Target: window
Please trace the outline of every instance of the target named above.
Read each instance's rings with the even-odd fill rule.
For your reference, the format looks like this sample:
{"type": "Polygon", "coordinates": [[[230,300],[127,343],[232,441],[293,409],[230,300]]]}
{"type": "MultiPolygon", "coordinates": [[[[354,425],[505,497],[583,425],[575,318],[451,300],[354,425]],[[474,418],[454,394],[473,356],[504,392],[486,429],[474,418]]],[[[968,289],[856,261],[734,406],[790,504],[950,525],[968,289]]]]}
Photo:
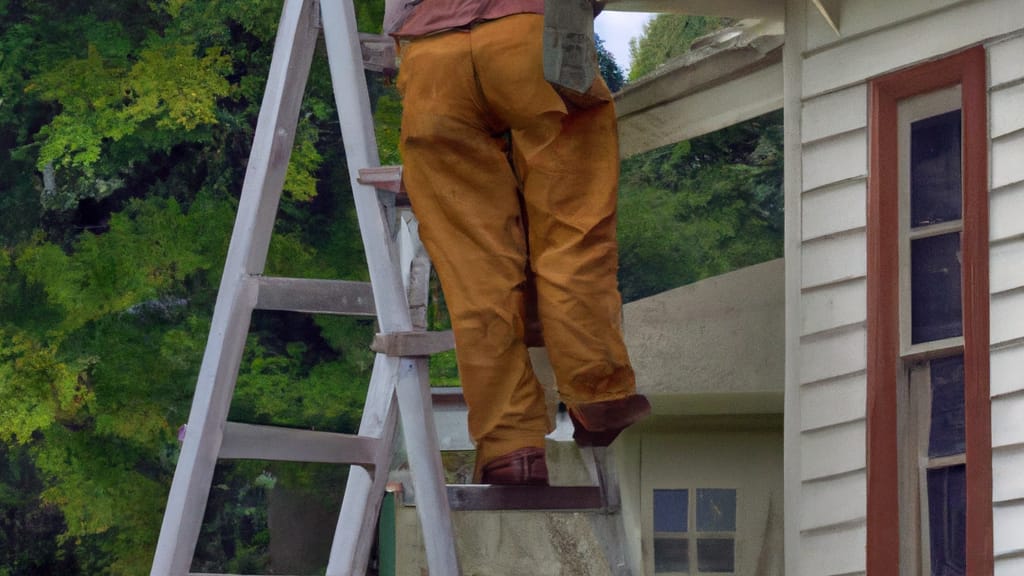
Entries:
{"type": "Polygon", "coordinates": [[[737,491],[733,489],[711,488],[699,488],[695,490],[685,489],[657,489],[653,490],[654,566],[656,574],[694,575],[699,574],[731,574],[735,572],[735,554],[737,491]]]}
{"type": "Polygon", "coordinates": [[[900,395],[901,415],[908,432],[902,435],[901,482],[901,525],[908,527],[900,532],[904,573],[943,576],[957,576],[966,574],[966,471],[963,355],[957,354],[952,356],[908,363],[905,392],[900,395]]]}
{"type": "Polygon", "coordinates": [[[874,80],[871,84],[871,146],[868,205],[868,575],[889,575],[897,565],[902,575],[948,576],[992,574],[991,447],[988,384],[987,122],[984,49],[977,48],[874,80]]]}
{"type": "Polygon", "coordinates": [[[900,283],[901,354],[904,373],[897,402],[899,418],[904,421],[905,432],[901,434],[900,479],[901,541],[903,573],[942,576],[962,576],[966,571],[965,492],[965,436],[961,241],[963,232],[962,135],[961,89],[960,84],[901,101],[898,105],[900,283]]]}

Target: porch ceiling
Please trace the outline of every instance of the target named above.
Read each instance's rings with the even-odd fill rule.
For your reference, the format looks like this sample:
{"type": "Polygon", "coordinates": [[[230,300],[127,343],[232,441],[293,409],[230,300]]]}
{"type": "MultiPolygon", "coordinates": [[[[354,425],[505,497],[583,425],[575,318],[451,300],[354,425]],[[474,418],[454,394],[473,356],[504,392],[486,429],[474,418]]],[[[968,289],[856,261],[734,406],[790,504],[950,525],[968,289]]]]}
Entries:
{"type": "Polygon", "coordinates": [[[670,12],[709,16],[722,16],[740,19],[747,18],[757,18],[774,20],[781,22],[784,18],[784,0],[607,0],[607,10],[646,12],[670,12]]]}

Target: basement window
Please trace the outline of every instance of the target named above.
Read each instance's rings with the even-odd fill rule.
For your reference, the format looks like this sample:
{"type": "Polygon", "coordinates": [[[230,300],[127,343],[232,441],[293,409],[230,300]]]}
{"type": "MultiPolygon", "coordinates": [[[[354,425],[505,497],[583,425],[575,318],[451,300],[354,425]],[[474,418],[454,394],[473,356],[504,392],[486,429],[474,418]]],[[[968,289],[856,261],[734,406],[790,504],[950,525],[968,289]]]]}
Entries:
{"type": "Polygon", "coordinates": [[[733,489],[711,488],[694,489],[656,489],[653,494],[654,552],[654,570],[656,574],[680,575],[735,574],[737,491],[733,489]]]}

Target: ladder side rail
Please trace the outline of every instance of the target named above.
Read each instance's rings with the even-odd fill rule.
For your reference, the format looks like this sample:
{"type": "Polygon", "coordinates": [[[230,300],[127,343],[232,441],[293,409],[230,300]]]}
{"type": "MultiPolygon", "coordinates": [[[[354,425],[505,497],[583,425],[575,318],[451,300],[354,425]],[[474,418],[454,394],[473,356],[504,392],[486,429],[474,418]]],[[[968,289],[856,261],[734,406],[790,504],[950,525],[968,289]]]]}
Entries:
{"type": "MultiPolygon", "coordinates": [[[[321,0],[321,11],[329,63],[357,212],[381,329],[384,333],[408,331],[412,328],[407,299],[398,272],[390,236],[386,229],[375,189],[359,183],[359,168],[379,166],[379,158],[364,72],[354,9],[351,0],[321,0]]],[[[434,576],[459,575],[451,522],[436,435],[422,432],[435,430],[430,406],[428,376],[425,362],[401,358],[397,388],[400,415],[407,438],[431,438],[436,449],[431,453],[409,453],[416,493],[431,504],[417,507],[425,537],[428,563],[434,576]]],[[[339,526],[346,522],[346,516],[340,516],[339,526]]],[[[357,495],[346,492],[346,500],[357,495]]],[[[376,517],[377,509],[366,513],[376,517]]]]}
{"type": "MultiPolygon", "coordinates": [[[[429,384],[429,366],[427,357],[403,357],[397,393],[402,425],[416,499],[417,511],[421,521],[429,567],[433,574],[452,576],[460,573],[457,559],[444,471],[433,413],[432,393],[429,384]]],[[[409,270],[404,270],[407,293],[413,302],[426,302],[430,270],[429,260],[418,234],[418,223],[413,219],[402,219],[399,224],[399,255],[409,270]]],[[[426,317],[424,308],[423,319],[425,325],[426,317]]]]}
{"type": "Polygon", "coordinates": [[[399,370],[397,366],[399,359],[381,354],[376,354],[371,380],[360,426],[360,435],[380,437],[380,441],[376,464],[372,473],[362,466],[351,465],[326,571],[326,576],[351,576],[364,574],[368,563],[379,513],[386,487],[396,433],[398,410],[395,392],[399,370]]]}
{"type": "Polygon", "coordinates": [[[322,21],[329,65],[355,203],[380,325],[380,331],[384,333],[409,331],[411,327],[406,297],[397,270],[390,233],[383,217],[375,187],[359,182],[359,168],[379,166],[379,158],[354,9],[351,0],[321,0],[322,21]]]}
{"type": "Polygon", "coordinates": [[[242,194],[213,316],[210,333],[193,398],[186,435],[175,471],[151,572],[155,576],[180,576],[188,573],[198,538],[251,317],[257,296],[252,284],[246,281],[249,274],[260,273],[264,265],[277,206],[293,143],[300,105],[318,34],[313,25],[312,0],[287,0],[283,10],[270,71],[243,187],[242,194]]]}

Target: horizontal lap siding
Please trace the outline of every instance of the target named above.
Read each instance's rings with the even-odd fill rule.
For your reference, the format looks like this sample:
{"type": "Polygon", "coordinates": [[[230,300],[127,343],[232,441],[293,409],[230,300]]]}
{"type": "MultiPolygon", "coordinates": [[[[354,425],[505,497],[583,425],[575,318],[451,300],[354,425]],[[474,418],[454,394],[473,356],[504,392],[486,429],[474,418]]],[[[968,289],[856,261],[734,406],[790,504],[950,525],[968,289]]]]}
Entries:
{"type": "Polygon", "coordinates": [[[1024,235],[1024,186],[1023,182],[990,191],[990,241],[995,242],[1020,235],[1024,235]]]}
{"type": "Polygon", "coordinates": [[[1024,342],[1017,342],[1012,344],[995,348],[991,353],[990,372],[990,391],[992,396],[996,397],[1021,391],[1024,387],[1024,342]]]}
{"type": "Polygon", "coordinates": [[[835,529],[804,533],[801,538],[801,557],[800,574],[807,576],[840,575],[850,575],[864,572],[866,568],[865,548],[866,544],[866,524],[861,523],[834,528],[835,529]]]}
{"type": "Polygon", "coordinates": [[[801,438],[801,574],[842,575],[855,574],[865,570],[866,464],[866,286],[867,90],[864,84],[805,100],[802,107],[803,191],[801,202],[802,247],[800,389],[801,438]]]}
{"type": "Polygon", "coordinates": [[[921,17],[928,13],[946,9],[952,5],[970,0],[904,0],[881,2],[876,0],[867,2],[848,1],[840,3],[833,3],[838,12],[841,37],[837,35],[822,17],[812,2],[807,2],[807,49],[816,50],[841,41],[846,38],[872,30],[921,17]]]}
{"type": "Polygon", "coordinates": [[[866,372],[858,373],[804,385],[801,390],[801,429],[806,432],[865,419],[866,387],[866,372]]]}
{"type": "Polygon", "coordinates": [[[804,290],[801,297],[801,336],[809,336],[817,333],[861,323],[866,320],[866,280],[862,276],[848,281],[822,287],[804,290]]]}
{"type": "Polygon", "coordinates": [[[996,576],[1024,575],[1024,429],[1024,57],[1024,34],[988,45],[990,94],[991,176],[992,191],[990,195],[990,250],[991,334],[990,391],[992,395],[993,487],[993,536],[996,576]]]}
{"type": "Polygon", "coordinates": [[[992,143],[992,188],[998,188],[1016,184],[1024,180],[1024,162],[1020,162],[1024,155],[1024,131],[1018,131],[1002,137],[994,139],[992,143]]]}
{"type": "MultiPolygon", "coordinates": [[[[998,37],[1024,28],[1024,4],[1017,0],[990,0],[983,2],[965,2],[935,11],[910,15],[898,25],[890,25],[892,21],[880,22],[876,31],[843,36],[830,44],[808,52],[803,63],[803,94],[805,98],[853,85],[897,69],[969,47],[984,39],[998,37]]],[[[887,3],[878,2],[850,4],[870,4],[874,10],[884,10],[887,3]]]]}
{"type": "Polygon", "coordinates": [[[803,196],[801,205],[802,213],[802,239],[805,241],[865,228],[866,222],[866,200],[867,182],[866,178],[855,178],[808,192],[803,196]]]}
{"type": "Polygon", "coordinates": [[[865,518],[865,507],[860,503],[866,499],[866,476],[860,472],[837,477],[820,482],[808,482],[802,485],[802,505],[800,521],[800,530],[805,533],[857,522],[863,522],[865,518]]]}
{"type": "Polygon", "coordinates": [[[993,494],[996,501],[1004,502],[1024,499],[1024,475],[1020,472],[1024,467],[1024,446],[1015,446],[1008,448],[997,448],[993,450],[993,494]]]}
{"type": "Polygon", "coordinates": [[[996,558],[994,569],[994,576],[1019,576],[1024,573],[1024,554],[1018,556],[1002,558],[996,558]]]}
{"type": "MultiPolygon", "coordinates": [[[[986,2],[924,2],[933,7],[916,16],[910,11],[891,20],[830,40],[812,29],[810,47],[803,64],[801,241],[801,318],[800,373],[802,505],[799,514],[801,537],[801,574],[855,574],[865,570],[866,514],[865,450],[866,288],[867,89],[864,82],[871,77],[958,50],[1024,28],[1024,5],[1017,0],[990,0],[986,2]]],[[[1021,36],[989,45],[991,155],[990,258],[993,421],[996,575],[1024,573],[1024,439],[1024,329],[1024,195],[1024,40],[1021,36]]],[[[893,4],[854,2],[848,6],[872,5],[876,10],[902,10],[893,4]]],[[[857,18],[847,10],[843,17],[857,18]]]]}

